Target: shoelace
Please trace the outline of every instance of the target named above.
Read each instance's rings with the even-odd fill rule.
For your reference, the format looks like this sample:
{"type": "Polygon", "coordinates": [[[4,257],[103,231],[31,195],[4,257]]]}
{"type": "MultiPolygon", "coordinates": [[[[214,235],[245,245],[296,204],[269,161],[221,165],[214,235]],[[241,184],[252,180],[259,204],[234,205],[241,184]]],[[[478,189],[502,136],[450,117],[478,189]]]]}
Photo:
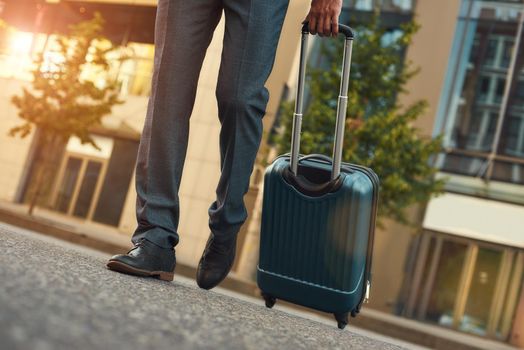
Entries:
{"type": "Polygon", "coordinates": [[[134,250],[142,246],[144,240],[143,238],[141,239],[137,242],[134,245],[127,253],[128,254],[134,250]]]}

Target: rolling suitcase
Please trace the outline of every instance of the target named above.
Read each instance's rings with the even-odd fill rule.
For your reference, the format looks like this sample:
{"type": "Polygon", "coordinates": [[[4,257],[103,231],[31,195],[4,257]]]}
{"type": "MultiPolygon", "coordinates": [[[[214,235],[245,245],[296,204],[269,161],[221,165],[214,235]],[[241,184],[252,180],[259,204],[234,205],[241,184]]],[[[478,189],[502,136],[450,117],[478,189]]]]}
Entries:
{"type": "Polygon", "coordinates": [[[307,22],[302,28],[299,74],[290,153],[278,156],[267,168],[264,175],[264,184],[259,263],[257,267],[257,282],[268,307],[272,307],[277,298],[318,310],[334,314],[339,328],[343,329],[348,324],[348,315],[355,316],[368,297],[371,279],[370,273],[379,183],[378,177],[371,169],[358,165],[341,162],[353,33],[350,27],[339,25],[339,32],[345,35],[345,44],[340,93],[338,101],[333,158],[317,154],[304,155],[299,154],[305,72],[306,50],[309,32],[307,22]]]}

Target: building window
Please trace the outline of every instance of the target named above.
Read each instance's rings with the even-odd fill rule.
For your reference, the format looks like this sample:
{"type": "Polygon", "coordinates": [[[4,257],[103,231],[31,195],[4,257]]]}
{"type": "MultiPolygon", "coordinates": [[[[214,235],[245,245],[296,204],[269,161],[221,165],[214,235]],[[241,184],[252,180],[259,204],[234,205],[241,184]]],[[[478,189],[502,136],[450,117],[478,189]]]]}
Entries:
{"type": "MultiPolygon", "coordinates": [[[[0,28],[0,78],[12,78],[27,81],[33,81],[32,71],[36,68],[35,59],[39,53],[43,53],[43,61],[40,69],[51,72],[57,69],[57,65],[64,61],[64,56],[59,52],[58,36],[54,34],[36,33],[21,31],[11,27],[0,28]],[[1,39],[6,39],[3,43],[1,39]]],[[[117,79],[121,86],[120,91],[123,96],[131,95],[146,96],[150,94],[154,55],[154,45],[150,43],[143,43],[130,42],[114,51],[109,53],[107,57],[110,65],[108,72],[101,72],[97,69],[87,66],[82,71],[81,78],[92,81],[99,86],[103,86],[107,79],[117,79]],[[127,58],[121,61],[122,56],[127,58]]],[[[95,42],[94,45],[107,46],[108,42],[95,42]]]]}
{"type": "Polygon", "coordinates": [[[373,9],[373,1],[371,0],[355,0],[354,8],[358,10],[369,11],[373,9]]]}
{"type": "Polygon", "coordinates": [[[54,187],[51,199],[51,207],[55,210],[71,216],[118,227],[126,199],[130,188],[130,184],[134,169],[138,147],[138,140],[132,140],[106,137],[97,135],[91,135],[101,150],[95,149],[91,144],[81,144],[79,139],[74,136],[69,139],[54,187]]]}
{"type": "Polygon", "coordinates": [[[118,80],[121,84],[121,93],[124,95],[130,95],[147,96],[150,94],[153,69],[154,51],[154,44],[136,43],[128,43],[125,50],[129,52],[129,59],[124,61],[116,67],[118,80]]]}
{"type": "Polygon", "coordinates": [[[344,5],[352,9],[363,11],[370,11],[377,7],[386,12],[402,13],[411,12],[413,9],[414,0],[346,0],[344,5]]]}
{"type": "Polygon", "coordinates": [[[55,183],[51,201],[51,206],[56,210],[64,213],[70,215],[91,220],[100,194],[100,190],[105,176],[108,160],[111,154],[113,146],[113,139],[93,135],[94,140],[100,148],[100,150],[95,149],[91,144],[81,144],[80,140],[74,136],[69,139],[63,161],[55,183]]]}
{"type": "Polygon", "coordinates": [[[411,282],[408,300],[404,315],[418,320],[469,333],[506,341],[510,335],[513,321],[523,280],[524,251],[517,249],[430,231],[426,231],[422,236],[414,276],[411,282]]]}
{"type": "Polygon", "coordinates": [[[438,113],[436,132],[444,135],[446,153],[440,156],[438,164],[442,171],[520,184],[524,183],[524,173],[522,169],[524,162],[524,129],[522,120],[524,116],[524,55],[524,45],[522,25],[524,18],[524,10],[521,4],[504,1],[497,2],[464,0],[458,22],[445,85],[438,113]]]}
{"type": "Polygon", "coordinates": [[[32,80],[32,70],[36,68],[33,58],[33,52],[41,52],[46,42],[47,35],[21,31],[11,28],[0,28],[0,38],[4,39],[4,43],[0,43],[0,77],[5,78],[11,78],[28,81],[32,80]]]}

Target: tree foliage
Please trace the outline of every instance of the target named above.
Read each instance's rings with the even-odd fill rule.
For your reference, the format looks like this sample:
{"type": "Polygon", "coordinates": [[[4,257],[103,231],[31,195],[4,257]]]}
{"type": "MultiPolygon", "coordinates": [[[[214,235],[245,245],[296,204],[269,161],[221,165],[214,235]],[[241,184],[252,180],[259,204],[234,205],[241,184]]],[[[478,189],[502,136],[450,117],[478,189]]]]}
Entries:
{"type": "MultiPolygon", "coordinates": [[[[425,113],[428,102],[421,100],[407,106],[401,106],[396,96],[406,92],[405,85],[417,72],[410,62],[405,61],[403,55],[419,26],[413,21],[403,24],[397,34],[388,32],[380,26],[377,14],[370,22],[356,28],[357,35],[354,39],[343,155],[343,161],[359,164],[372,168],[381,179],[379,217],[387,217],[403,223],[408,223],[403,209],[415,203],[427,201],[431,195],[442,191],[443,182],[434,178],[435,170],[428,160],[441,149],[441,138],[423,137],[412,122],[425,113]]],[[[321,68],[308,68],[309,103],[304,113],[301,137],[301,154],[319,153],[331,156],[332,152],[337,101],[340,81],[340,67],[343,49],[343,40],[322,39],[321,68]]],[[[281,132],[277,134],[274,140],[280,153],[288,152],[290,148],[294,101],[283,103],[281,113],[281,132]]]]}
{"type": "MultiPolygon", "coordinates": [[[[24,122],[10,129],[9,135],[23,138],[30,134],[34,126],[39,129],[39,148],[34,159],[36,171],[34,183],[31,184],[29,214],[31,214],[40,194],[48,194],[51,185],[43,183],[44,178],[48,178],[52,172],[50,163],[53,158],[53,151],[56,145],[64,144],[73,135],[78,137],[82,143],[88,143],[99,149],[90,134],[91,128],[101,124],[102,118],[110,113],[113,106],[122,102],[119,98],[119,84],[109,74],[111,62],[107,55],[119,49],[102,35],[104,20],[98,12],[93,18],[70,26],[70,34],[57,36],[57,41],[48,42],[45,49],[38,56],[35,61],[35,68],[32,72],[32,85],[23,89],[21,95],[12,96],[12,102],[18,109],[18,115],[24,122]],[[49,45],[56,46],[51,49],[49,45]]],[[[126,56],[117,54],[117,59],[124,60],[126,56]]]]}
{"type": "Polygon", "coordinates": [[[33,126],[39,127],[44,134],[60,137],[66,140],[72,135],[78,136],[83,143],[87,142],[98,148],[89,134],[89,128],[101,123],[102,117],[110,113],[113,106],[121,102],[118,97],[119,89],[116,80],[109,79],[107,73],[109,66],[107,54],[116,48],[101,35],[104,21],[100,14],[96,13],[92,19],[75,24],[70,27],[70,35],[58,37],[57,42],[58,49],[52,57],[45,57],[43,52],[39,54],[35,63],[35,68],[32,73],[33,79],[31,88],[24,88],[21,95],[12,96],[12,102],[19,110],[18,115],[25,122],[9,130],[9,134],[13,136],[17,135],[24,137],[29,134],[33,126]]]}

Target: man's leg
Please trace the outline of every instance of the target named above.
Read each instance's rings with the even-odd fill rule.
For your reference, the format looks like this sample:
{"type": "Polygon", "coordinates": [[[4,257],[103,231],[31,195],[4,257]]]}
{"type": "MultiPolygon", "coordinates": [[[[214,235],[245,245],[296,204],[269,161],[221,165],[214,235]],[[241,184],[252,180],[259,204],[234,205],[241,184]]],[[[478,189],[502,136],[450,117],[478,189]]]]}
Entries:
{"type": "Polygon", "coordinates": [[[135,247],[126,254],[120,254],[112,257],[106,265],[111,269],[121,272],[144,276],[156,276],[165,280],[172,280],[176,261],[173,247],[178,243],[179,205],[178,193],[187,149],[189,130],[189,119],[193,108],[198,80],[204,56],[222,12],[222,4],[220,0],[160,0],[158,4],[155,31],[155,53],[151,95],[149,100],[146,118],[140,142],[136,166],[136,189],[137,193],[136,212],[138,224],[132,238],[135,247]]]}
{"type": "Polygon", "coordinates": [[[189,120],[193,108],[199,75],[206,50],[212,38],[213,33],[222,13],[221,0],[160,0],[158,6],[155,33],[155,66],[152,87],[145,124],[141,138],[136,166],[136,189],[137,193],[136,212],[138,224],[132,239],[135,244],[142,238],[164,248],[172,248],[178,243],[179,205],[178,193],[187,149],[189,130],[189,120]]]}
{"type": "Polygon", "coordinates": [[[222,56],[216,93],[218,104],[221,127],[220,135],[221,175],[216,191],[216,199],[209,208],[209,225],[211,233],[197,272],[197,281],[202,288],[211,289],[226,276],[233,264],[235,253],[236,237],[241,226],[248,218],[243,196],[248,192],[249,180],[260,143],[263,129],[262,119],[264,115],[269,96],[268,91],[264,86],[273,66],[276,50],[289,0],[224,0],[224,7],[226,23],[222,56]]]}

